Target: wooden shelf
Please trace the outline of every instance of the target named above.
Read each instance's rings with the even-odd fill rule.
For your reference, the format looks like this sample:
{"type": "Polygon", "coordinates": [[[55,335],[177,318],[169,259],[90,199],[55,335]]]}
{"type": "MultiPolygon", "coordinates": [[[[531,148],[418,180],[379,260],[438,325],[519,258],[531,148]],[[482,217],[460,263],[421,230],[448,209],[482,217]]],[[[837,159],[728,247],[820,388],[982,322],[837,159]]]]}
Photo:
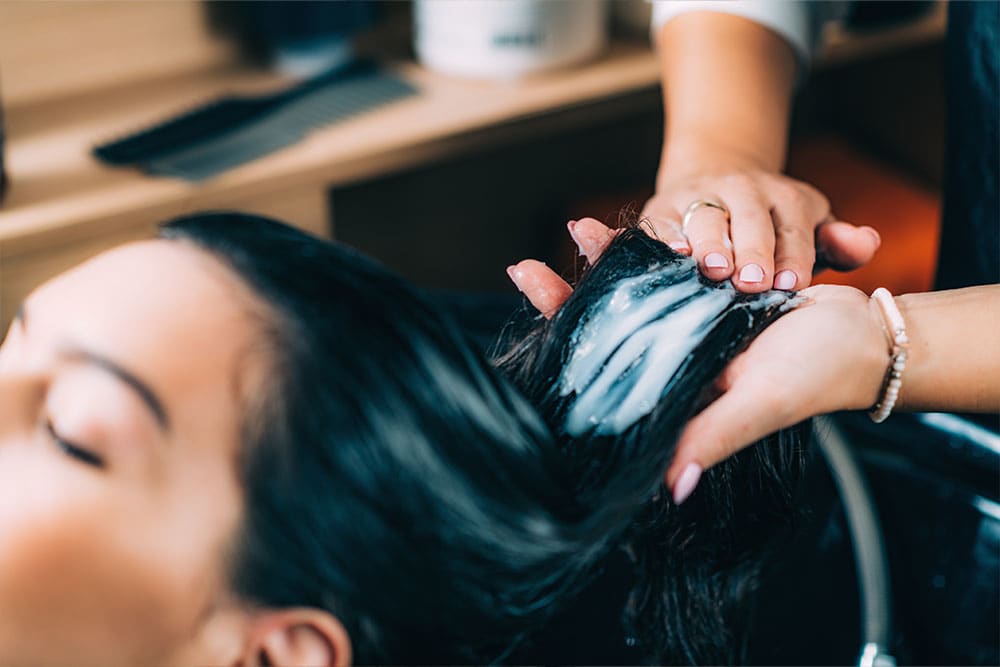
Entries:
{"type": "Polygon", "coordinates": [[[0,214],[0,245],[6,258],[36,249],[60,237],[64,239],[119,226],[117,221],[155,217],[186,210],[238,204],[240,198],[311,185],[326,187],[396,170],[464,148],[457,139],[482,140],[474,133],[515,120],[657,86],[657,63],[645,46],[615,45],[605,57],[589,65],[516,82],[495,83],[460,80],[433,74],[412,64],[398,63],[391,67],[418,87],[420,94],[315,132],[299,143],[200,184],[143,175],[135,170],[106,167],[89,154],[93,146],[223,93],[273,86],[275,78],[230,67],[140,84],[103,94],[100,98],[83,96],[53,105],[19,107],[9,111],[7,159],[12,186],[0,214]]]}
{"type": "MultiPolygon", "coordinates": [[[[11,94],[4,94],[7,134],[6,160],[11,186],[0,210],[0,325],[9,314],[12,304],[41,275],[58,270],[96,249],[148,233],[158,221],[187,212],[212,208],[238,208],[279,214],[320,234],[326,229],[325,194],[330,187],[369,178],[563,126],[575,115],[626,114],[637,93],[649,105],[659,84],[658,63],[647,42],[619,42],[589,64],[510,82],[469,81],[435,74],[405,60],[387,65],[419,88],[419,94],[312,133],[301,142],[199,184],[145,175],[135,170],[107,167],[91,156],[92,147],[226,93],[267,90],[287,83],[278,77],[235,65],[232,53],[206,34],[188,40],[189,54],[177,61],[171,74],[165,56],[139,56],[152,19],[134,8],[147,3],[106,3],[98,6],[125,8],[136,29],[113,31],[126,75],[112,76],[101,71],[115,60],[110,54],[89,55],[88,76],[59,76],[58,63],[49,61],[48,69],[26,57],[7,56],[0,45],[0,62],[57,81],[59,89],[21,73],[9,75],[11,94]]],[[[944,30],[944,5],[917,25],[859,40],[835,33],[816,66],[867,57],[878,52],[941,38],[944,30]]],[[[148,3],[164,15],[156,19],[182,41],[200,19],[200,8],[194,3],[148,3]]],[[[21,20],[39,26],[60,7],[80,15],[79,3],[40,3],[41,9],[17,9],[20,3],[0,3],[0,21],[12,12],[36,12],[21,20]]],[[[0,30],[0,37],[28,49],[31,44],[22,31],[0,30]]],[[[153,45],[163,47],[163,35],[153,45]]]]}

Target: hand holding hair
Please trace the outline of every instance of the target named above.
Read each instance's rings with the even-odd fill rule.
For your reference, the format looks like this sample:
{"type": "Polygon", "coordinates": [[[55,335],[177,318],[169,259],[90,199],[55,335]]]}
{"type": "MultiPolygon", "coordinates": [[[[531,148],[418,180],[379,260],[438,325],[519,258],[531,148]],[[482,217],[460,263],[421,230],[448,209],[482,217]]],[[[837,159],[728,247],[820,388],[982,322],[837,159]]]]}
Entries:
{"type": "Polygon", "coordinates": [[[828,267],[843,271],[852,270],[869,262],[880,245],[880,237],[872,227],[859,227],[836,219],[825,196],[809,184],[760,168],[730,164],[732,157],[707,155],[710,149],[699,147],[697,157],[684,160],[684,169],[667,166],[656,193],[644,206],[642,216],[649,221],[651,232],[678,252],[693,256],[703,274],[714,281],[729,279],[740,292],[755,293],[770,289],[797,290],[809,286],[814,270],[828,267]],[[704,161],[726,165],[718,167],[704,166],[704,161]],[[720,206],[697,206],[709,202],[720,206]]]}
{"type": "Polygon", "coordinates": [[[663,81],[665,132],[655,193],[641,213],[652,222],[655,235],[677,251],[692,254],[704,276],[718,281],[731,278],[737,290],[745,292],[802,289],[809,285],[815,261],[843,271],[868,263],[880,243],[876,230],[836,221],[826,197],[812,186],[780,174],[785,163],[791,98],[798,67],[792,46],[779,34],[758,23],[720,11],[688,11],[664,23],[655,34],[663,81]],[[722,207],[693,206],[702,200],[717,203],[722,207]]]}
{"type": "MultiPolygon", "coordinates": [[[[842,410],[870,409],[879,400],[890,359],[882,314],[868,296],[851,287],[818,285],[800,292],[811,301],[782,317],[759,335],[744,353],[734,359],[717,382],[721,395],[690,421],[681,435],[665,480],[679,502],[691,493],[700,473],[768,434],[820,414],[842,410]]],[[[935,293],[904,295],[896,300],[906,322],[912,347],[896,408],[1000,412],[1000,286],[985,286],[935,293]]],[[[533,305],[545,294],[569,294],[570,286],[546,266],[528,259],[510,268],[511,277],[533,305]]],[[[615,233],[590,217],[570,224],[571,233],[590,263],[595,260],[615,233]]],[[[543,312],[549,317],[554,311],[551,299],[543,312]]]]}
{"type": "Polygon", "coordinates": [[[508,268],[510,275],[545,317],[516,317],[508,340],[498,341],[493,362],[541,413],[556,442],[585,535],[608,535],[621,526],[617,519],[628,516],[627,553],[637,574],[625,613],[626,627],[647,646],[651,662],[659,664],[734,664],[747,635],[748,605],[759,568],[791,529],[797,491],[809,459],[805,427],[786,428],[701,475],[697,492],[681,506],[665,493],[663,475],[675,455],[677,440],[686,423],[716,395],[712,385],[730,361],[754,339],[804,300],[789,292],[740,293],[727,281],[713,282],[700,275],[695,262],[648,235],[639,220],[625,214],[621,229],[613,231],[591,218],[569,223],[568,230],[590,263],[572,287],[538,261],[528,260],[508,268]],[[554,295],[569,295],[560,307],[554,295]]]}

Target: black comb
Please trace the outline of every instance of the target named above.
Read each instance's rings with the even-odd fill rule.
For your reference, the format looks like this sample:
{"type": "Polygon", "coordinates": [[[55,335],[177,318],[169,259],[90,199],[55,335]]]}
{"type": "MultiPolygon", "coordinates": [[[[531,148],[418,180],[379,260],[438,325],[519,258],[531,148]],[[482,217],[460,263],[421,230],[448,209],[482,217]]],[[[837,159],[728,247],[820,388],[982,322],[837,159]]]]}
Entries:
{"type": "Polygon", "coordinates": [[[258,96],[228,96],[120,140],[96,147],[93,154],[100,159],[112,165],[135,165],[150,173],[175,176],[191,180],[201,180],[296,142],[313,129],[416,92],[410,84],[379,69],[372,61],[360,60],[337,67],[281,92],[258,96]]]}

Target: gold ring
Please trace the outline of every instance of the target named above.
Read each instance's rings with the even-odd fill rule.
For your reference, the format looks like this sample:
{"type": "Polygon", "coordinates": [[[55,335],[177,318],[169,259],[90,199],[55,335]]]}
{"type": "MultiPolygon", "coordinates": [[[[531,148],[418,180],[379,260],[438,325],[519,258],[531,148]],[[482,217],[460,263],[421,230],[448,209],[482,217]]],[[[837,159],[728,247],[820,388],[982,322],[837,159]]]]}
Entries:
{"type": "Polygon", "coordinates": [[[699,209],[703,207],[715,208],[723,212],[728,224],[730,220],[730,213],[723,203],[716,200],[704,199],[699,199],[694,201],[688,206],[683,215],[681,229],[686,236],[688,225],[694,213],[699,209]]]}

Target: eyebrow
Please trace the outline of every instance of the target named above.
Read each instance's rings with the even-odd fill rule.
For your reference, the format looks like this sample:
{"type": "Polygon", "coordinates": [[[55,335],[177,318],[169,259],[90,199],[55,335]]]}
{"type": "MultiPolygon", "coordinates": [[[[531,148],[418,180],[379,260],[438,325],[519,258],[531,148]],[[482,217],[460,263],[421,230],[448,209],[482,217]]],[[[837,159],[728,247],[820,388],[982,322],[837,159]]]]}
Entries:
{"type": "Polygon", "coordinates": [[[133,373],[122,367],[112,360],[93,352],[78,348],[69,348],[64,351],[66,356],[73,360],[88,363],[110,374],[134,391],[151,412],[161,430],[165,433],[169,431],[170,425],[169,418],[162,402],[153,390],[133,373]]]}
{"type": "MultiPolygon", "coordinates": [[[[70,347],[64,350],[64,355],[73,360],[90,364],[110,374],[135,392],[152,414],[161,430],[165,433],[170,430],[170,421],[163,403],[149,385],[134,374],[107,357],[78,347],[70,347]]],[[[15,314],[15,321],[19,321],[22,328],[27,329],[27,312],[25,303],[21,302],[15,314]]]]}

